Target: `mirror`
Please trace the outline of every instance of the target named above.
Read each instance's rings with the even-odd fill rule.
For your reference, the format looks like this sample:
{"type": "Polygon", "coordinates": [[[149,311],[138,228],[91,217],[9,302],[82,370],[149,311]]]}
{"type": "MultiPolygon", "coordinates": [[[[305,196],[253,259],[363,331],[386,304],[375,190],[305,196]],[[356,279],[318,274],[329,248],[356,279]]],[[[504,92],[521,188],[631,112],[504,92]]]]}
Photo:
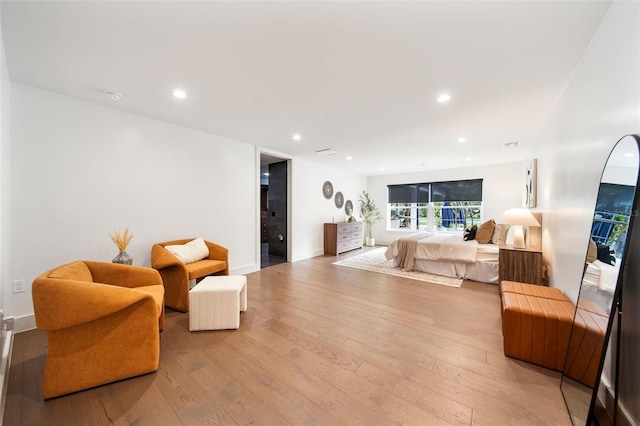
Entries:
{"type": "Polygon", "coordinates": [[[617,336],[620,329],[622,284],[625,280],[626,268],[634,217],[638,215],[636,191],[638,187],[640,140],[637,136],[629,135],[619,140],[610,154],[602,174],[594,215],[582,282],[580,288],[561,384],[561,390],[574,425],[615,423],[618,399],[620,340],[617,336]]]}

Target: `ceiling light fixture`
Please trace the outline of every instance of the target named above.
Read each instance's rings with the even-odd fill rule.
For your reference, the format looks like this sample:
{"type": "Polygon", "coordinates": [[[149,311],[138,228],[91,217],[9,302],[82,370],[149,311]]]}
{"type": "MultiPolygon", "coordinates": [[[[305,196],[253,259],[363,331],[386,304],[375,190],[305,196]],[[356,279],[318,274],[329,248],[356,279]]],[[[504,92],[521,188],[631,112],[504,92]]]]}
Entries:
{"type": "Polygon", "coordinates": [[[300,141],[301,139],[301,135],[296,133],[296,134],[293,135],[292,139],[296,141],[300,141]]]}
{"type": "Polygon", "coordinates": [[[513,149],[518,147],[519,146],[519,142],[509,142],[503,144],[503,149],[513,149]]]}
{"type": "Polygon", "coordinates": [[[347,156],[346,159],[348,160],[352,160],[353,157],[351,156],[347,156]]]}
{"type": "Polygon", "coordinates": [[[466,138],[462,137],[461,136],[458,140],[459,143],[464,143],[466,142],[466,138]]]}
{"type": "Polygon", "coordinates": [[[185,91],[181,89],[175,89],[173,92],[173,96],[178,99],[185,99],[186,97],[187,96],[185,91]]]}
{"type": "Polygon", "coordinates": [[[466,157],[467,162],[468,161],[472,160],[472,157],[466,157]]]}
{"type": "Polygon", "coordinates": [[[450,95],[446,93],[443,93],[438,96],[437,101],[439,103],[443,103],[448,102],[451,98],[451,96],[450,95]]]}
{"type": "Polygon", "coordinates": [[[122,94],[118,92],[108,91],[104,91],[104,94],[111,98],[113,100],[117,101],[121,99],[122,98],[122,94]]]}

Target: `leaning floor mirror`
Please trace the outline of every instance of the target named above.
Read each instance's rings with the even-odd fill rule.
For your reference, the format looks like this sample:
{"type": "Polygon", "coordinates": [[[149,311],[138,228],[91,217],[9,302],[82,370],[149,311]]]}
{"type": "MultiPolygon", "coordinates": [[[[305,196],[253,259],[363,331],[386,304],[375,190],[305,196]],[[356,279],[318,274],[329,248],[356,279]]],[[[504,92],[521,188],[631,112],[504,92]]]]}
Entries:
{"type": "Polygon", "coordinates": [[[582,281],[578,297],[561,384],[561,390],[574,425],[631,425],[640,424],[640,344],[638,341],[640,333],[640,224],[633,225],[640,209],[639,202],[640,137],[634,135],[628,135],[619,140],[611,152],[604,169],[600,183],[582,281]]]}

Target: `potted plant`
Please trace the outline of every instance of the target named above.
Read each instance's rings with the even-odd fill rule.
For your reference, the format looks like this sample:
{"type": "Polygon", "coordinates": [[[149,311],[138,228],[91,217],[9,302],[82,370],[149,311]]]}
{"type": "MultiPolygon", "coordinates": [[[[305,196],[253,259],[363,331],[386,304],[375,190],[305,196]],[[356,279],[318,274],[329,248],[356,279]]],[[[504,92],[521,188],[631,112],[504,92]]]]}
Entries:
{"type": "Polygon", "coordinates": [[[365,246],[375,246],[375,239],[373,236],[372,229],[373,225],[384,218],[369,195],[364,189],[359,197],[360,209],[360,216],[367,228],[367,233],[368,235],[365,240],[365,246]]]}

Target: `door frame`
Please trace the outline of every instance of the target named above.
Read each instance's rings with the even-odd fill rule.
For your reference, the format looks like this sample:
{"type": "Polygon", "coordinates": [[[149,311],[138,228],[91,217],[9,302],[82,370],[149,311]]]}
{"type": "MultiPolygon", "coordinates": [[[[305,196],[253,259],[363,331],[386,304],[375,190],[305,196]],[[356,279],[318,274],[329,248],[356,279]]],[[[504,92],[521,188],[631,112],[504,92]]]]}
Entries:
{"type": "Polygon", "coordinates": [[[284,161],[287,161],[287,210],[287,239],[286,244],[287,256],[286,261],[291,263],[292,255],[292,204],[291,200],[292,192],[292,160],[291,156],[263,148],[257,147],[256,152],[256,210],[255,215],[256,219],[255,252],[255,256],[259,271],[261,268],[261,227],[260,208],[261,186],[261,170],[264,160],[266,164],[284,161]]]}

